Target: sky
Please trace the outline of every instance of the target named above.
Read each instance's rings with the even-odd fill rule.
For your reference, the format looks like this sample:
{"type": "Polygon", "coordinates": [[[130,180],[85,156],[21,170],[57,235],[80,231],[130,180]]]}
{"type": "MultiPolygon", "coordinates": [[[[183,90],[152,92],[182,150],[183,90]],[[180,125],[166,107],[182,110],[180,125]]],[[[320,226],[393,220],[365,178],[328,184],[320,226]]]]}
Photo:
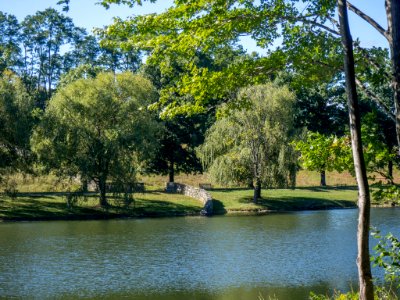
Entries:
{"type": "MultiPolygon", "coordinates": [[[[151,3],[145,2],[143,6],[136,6],[132,8],[125,6],[114,5],[108,10],[99,5],[95,5],[96,0],[71,0],[70,7],[70,11],[66,14],[73,19],[75,25],[86,28],[90,33],[93,27],[102,27],[112,23],[113,17],[118,17],[125,18],[132,15],[138,15],[164,11],[172,4],[172,0],[159,0],[155,3],[151,3]]],[[[15,15],[21,22],[25,16],[35,14],[36,11],[45,9],[49,7],[61,8],[56,5],[57,0],[0,0],[0,11],[15,15]]],[[[387,41],[369,25],[351,12],[349,13],[350,24],[353,38],[359,38],[362,46],[367,47],[377,46],[388,48],[387,41]]],[[[385,28],[387,25],[384,4],[384,0],[353,0],[352,3],[357,7],[373,18],[385,28]]],[[[256,51],[262,53],[265,51],[258,49],[255,42],[249,38],[243,38],[241,42],[244,48],[249,52],[256,51]]]]}

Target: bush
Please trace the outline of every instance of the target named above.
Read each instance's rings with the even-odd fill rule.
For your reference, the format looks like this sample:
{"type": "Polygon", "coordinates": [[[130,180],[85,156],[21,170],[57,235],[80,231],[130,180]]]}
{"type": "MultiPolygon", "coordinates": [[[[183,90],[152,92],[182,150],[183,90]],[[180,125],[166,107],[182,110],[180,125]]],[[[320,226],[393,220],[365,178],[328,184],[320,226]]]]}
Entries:
{"type": "Polygon", "coordinates": [[[16,198],[18,194],[17,183],[14,179],[7,179],[5,183],[5,186],[4,191],[5,195],[13,199],[15,199],[16,198]]]}
{"type": "Polygon", "coordinates": [[[378,266],[384,269],[385,275],[385,281],[395,288],[400,288],[400,240],[390,233],[385,236],[381,236],[380,231],[374,229],[371,234],[374,238],[379,239],[378,243],[374,248],[377,255],[371,257],[371,260],[374,264],[374,266],[378,266]]]}
{"type": "Polygon", "coordinates": [[[76,206],[79,202],[81,200],[85,201],[86,199],[86,197],[84,193],[81,188],[77,189],[75,191],[69,192],[65,195],[67,207],[68,208],[70,209],[76,206]]]}

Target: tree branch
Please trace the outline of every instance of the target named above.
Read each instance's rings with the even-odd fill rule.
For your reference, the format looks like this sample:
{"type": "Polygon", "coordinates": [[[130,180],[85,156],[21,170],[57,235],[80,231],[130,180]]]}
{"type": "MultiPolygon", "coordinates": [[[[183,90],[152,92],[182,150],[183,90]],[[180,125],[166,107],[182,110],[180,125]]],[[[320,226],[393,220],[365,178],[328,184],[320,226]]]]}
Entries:
{"type": "Polygon", "coordinates": [[[349,2],[347,2],[347,7],[356,14],[363,19],[372,26],[389,41],[390,39],[390,38],[387,31],[378,23],[372,18],[367,15],[360,10],[349,2]]]}
{"type": "Polygon", "coordinates": [[[395,122],[396,120],[394,113],[390,111],[390,110],[380,97],[373,93],[365,87],[363,83],[357,78],[356,79],[356,83],[359,88],[364,95],[373,100],[377,103],[377,104],[385,113],[389,118],[395,122]]]}
{"type": "Polygon", "coordinates": [[[335,35],[340,36],[340,33],[337,31],[323,24],[319,23],[315,21],[306,19],[306,17],[298,17],[297,20],[302,22],[306,24],[310,24],[323,29],[330,33],[335,35]]]}
{"type": "MultiPolygon", "coordinates": [[[[378,64],[375,61],[364,48],[360,47],[358,44],[354,43],[354,48],[356,48],[370,64],[377,70],[381,69],[380,68],[378,64]]],[[[384,74],[387,80],[391,81],[391,75],[386,71],[385,70],[383,74],[384,74]]]]}

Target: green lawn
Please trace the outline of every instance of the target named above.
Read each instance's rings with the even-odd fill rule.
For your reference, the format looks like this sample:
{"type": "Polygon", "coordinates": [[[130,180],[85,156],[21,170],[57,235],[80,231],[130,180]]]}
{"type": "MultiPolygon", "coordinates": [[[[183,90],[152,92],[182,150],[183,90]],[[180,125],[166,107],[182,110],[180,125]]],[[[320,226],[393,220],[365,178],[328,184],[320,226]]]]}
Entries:
{"type": "Polygon", "coordinates": [[[198,215],[202,207],[200,201],[178,194],[169,194],[158,192],[148,192],[144,193],[139,193],[134,195],[135,201],[125,208],[122,200],[111,196],[109,198],[110,206],[107,210],[98,206],[98,196],[93,194],[78,199],[77,203],[72,207],[68,209],[65,196],[61,193],[32,193],[20,194],[14,199],[4,196],[0,196],[0,220],[40,220],[63,219],[95,219],[125,217],[141,217],[164,216],[191,215],[198,215]]]}
{"type": "MultiPolygon", "coordinates": [[[[105,209],[98,206],[98,196],[94,194],[89,194],[84,197],[79,198],[73,207],[67,208],[65,193],[21,193],[13,199],[4,195],[0,196],[0,220],[41,220],[64,219],[93,219],[125,217],[149,217],[195,215],[199,215],[203,205],[200,201],[178,194],[169,194],[158,191],[147,191],[147,192],[134,194],[134,201],[127,208],[121,199],[109,195],[110,208],[105,209]]],[[[255,213],[274,211],[288,211],[355,207],[357,196],[357,191],[355,187],[337,188],[322,188],[313,187],[309,188],[298,188],[294,190],[285,189],[267,190],[262,190],[262,197],[256,205],[252,203],[253,190],[243,189],[217,189],[210,192],[213,198],[214,214],[255,213]]]]}
{"type": "Polygon", "coordinates": [[[210,191],[214,201],[214,211],[219,214],[224,213],[231,213],[245,211],[253,212],[262,211],[285,211],[308,210],[337,208],[354,207],[357,200],[357,189],[353,187],[334,188],[304,187],[293,190],[286,189],[262,190],[262,197],[257,204],[253,204],[253,191],[248,189],[221,189],[210,191]]]}

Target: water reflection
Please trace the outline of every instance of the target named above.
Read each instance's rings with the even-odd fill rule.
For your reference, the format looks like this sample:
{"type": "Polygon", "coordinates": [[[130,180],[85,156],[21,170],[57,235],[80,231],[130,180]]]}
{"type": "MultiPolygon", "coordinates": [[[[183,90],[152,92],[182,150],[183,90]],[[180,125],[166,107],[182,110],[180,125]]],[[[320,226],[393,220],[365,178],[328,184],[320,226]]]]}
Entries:
{"type": "MultiPolygon", "coordinates": [[[[275,295],[280,299],[306,299],[310,290],[325,293],[334,289],[348,290],[357,278],[355,261],[356,257],[356,228],[357,210],[333,210],[269,215],[257,217],[232,217],[156,219],[132,220],[49,222],[0,224],[0,297],[13,297],[47,299],[72,299],[78,297],[116,299],[126,298],[135,299],[257,299],[260,292],[265,299],[275,295]]],[[[384,232],[391,231],[399,236],[400,209],[373,209],[373,224],[384,232]]]]}

